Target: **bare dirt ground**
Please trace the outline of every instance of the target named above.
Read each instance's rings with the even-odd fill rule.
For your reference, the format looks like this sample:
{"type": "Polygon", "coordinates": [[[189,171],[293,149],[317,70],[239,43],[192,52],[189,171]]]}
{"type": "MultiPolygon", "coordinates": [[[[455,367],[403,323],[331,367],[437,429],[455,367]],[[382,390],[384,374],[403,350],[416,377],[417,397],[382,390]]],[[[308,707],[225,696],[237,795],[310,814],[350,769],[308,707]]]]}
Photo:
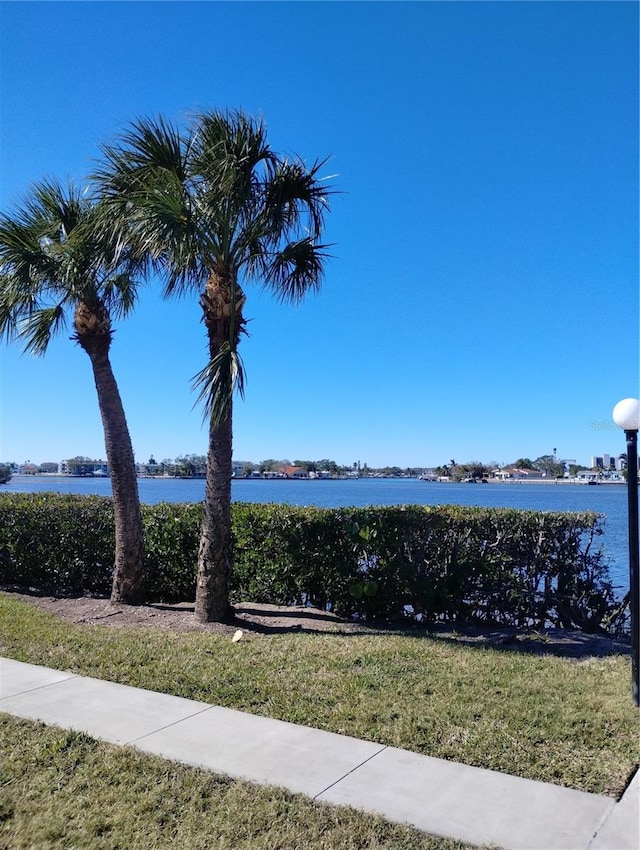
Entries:
{"type": "Polygon", "coordinates": [[[488,628],[439,625],[427,631],[419,626],[391,626],[387,624],[364,624],[341,618],[332,613],[311,607],[242,603],[235,606],[235,615],[226,623],[197,623],[193,615],[193,603],[162,604],[156,603],[139,606],[112,605],[107,598],[51,596],[34,589],[26,592],[5,587],[0,589],[66,621],[77,624],[97,625],[108,628],[139,627],[185,632],[192,631],[226,634],[232,637],[240,630],[248,636],[298,632],[310,633],[337,632],[345,634],[386,634],[419,633],[447,641],[580,659],[630,653],[629,643],[602,636],[567,630],[519,631],[512,628],[488,628]]]}

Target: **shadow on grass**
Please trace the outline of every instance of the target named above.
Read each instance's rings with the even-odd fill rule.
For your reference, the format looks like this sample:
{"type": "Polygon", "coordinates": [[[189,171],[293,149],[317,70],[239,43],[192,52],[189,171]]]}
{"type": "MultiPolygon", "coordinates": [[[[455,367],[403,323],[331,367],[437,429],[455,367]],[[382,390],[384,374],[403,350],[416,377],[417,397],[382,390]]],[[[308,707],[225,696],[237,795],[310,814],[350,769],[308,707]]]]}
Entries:
{"type": "Polygon", "coordinates": [[[336,615],[316,609],[297,606],[290,610],[272,609],[267,606],[261,607],[256,604],[247,605],[242,603],[234,606],[236,615],[241,614],[247,614],[252,615],[258,613],[262,617],[285,618],[298,619],[301,617],[313,621],[321,621],[331,623],[339,623],[342,621],[336,615]]]}
{"type": "Polygon", "coordinates": [[[294,633],[318,634],[320,630],[313,621],[329,622],[333,627],[327,630],[322,629],[323,635],[339,637],[352,637],[366,635],[410,637],[416,639],[428,639],[449,644],[474,648],[579,659],[631,654],[630,643],[621,639],[578,631],[553,628],[541,630],[522,630],[510,627],[495,627],[458,624],[437,624],[430,627],[425,626],[387,623],[356,623],[338,618],[334,615],[311,611],[301,614],[300,608],[287,612],[269,610],[269,606],[252,605],[249,610],[241,605],[235,608],[236,615],[248,614],[260,617],[260,623],[237,615],[232,622],[239,628],[263,634],[294,633]],[[288,626],[282,624],[282,618],[301,619],[309,622],[300,622],[288,626]]]}
{"type": "MultiPolygon", "coordinates": [[[[418,624],[358,621],[341,618],[331,612],[303,606],[280,606],[263,603],[242,602],[235,605],[232,616],[223,624],[208,624],[224,634],[233,628],[260,635],[293,634],[321,635],[329,637],[400,636],[421,640],[428,640],[472,648],[580,659],[632,654],[628,641],[602,635],[562,629],[525,630],[509,627],[438,623],[429,627],[418,624]]],[[[115,625],[114,620],[132,611],[162,612],[161,622],[149,620],[127,623],[132,626],[157,627],[184,632],[186,619],[193,621],[194,602],[170,603],[157,602],[139,606],[119,606],[119,610],[108,609],[108,596],[81,597],[46,588],[4,587],[0,589],[36,599],[50,598],[56,605],[55,615],[65,617],[59,603],[69,613],[75,604],[92,601],[104,603],[105,609],[99,612],[88,612],[86,618],[71,618],[71,622],[100,622],[105,625],[115,625]]]]}
{"type": "Polygon", "coordinates": [[[552,629],[524,631],[510,628],[484,629],[477,627],[461,627],[453,630],[445,625],[443,628],[428,633],[432,639],[452,644],[484,649],[489,648],[502,651],[580,659],[595,657],[599,658],[618,655],[630,655],[630,644],[622,640],[572,630],[552,629]]]}

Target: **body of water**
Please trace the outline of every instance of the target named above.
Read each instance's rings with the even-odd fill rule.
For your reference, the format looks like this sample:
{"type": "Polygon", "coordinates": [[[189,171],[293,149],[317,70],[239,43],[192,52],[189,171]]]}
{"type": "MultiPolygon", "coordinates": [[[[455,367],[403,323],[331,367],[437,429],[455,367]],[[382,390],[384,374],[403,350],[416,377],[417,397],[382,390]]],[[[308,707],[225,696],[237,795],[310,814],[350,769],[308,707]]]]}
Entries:
{"type": "MultiPolygon", "coordinates": [[[[601,540],[610,568],[611,577],[619,595],[623,595],[629,587],[627,497],[626,485],[608,485],[595,486],[563,484],[510,483],[478,484],[425,482],[414,479],[381,479],[364,478],[348,480],[232,480],[232,497],[234,501],[261,503],[281,503],[301,506],[336,507],[409,504],[432,505],[456,504],[469,506],[498,507],[545,511],[592,511],[605,515],[605,533],[601,540]]],[[[0,487],[0,492],[51,492],[111,496],[110,478],[77,478],[65,476],[14,476],[9,483],[0,487]]],[[[141,502],[152,504],[160,502],[195,502],[204,500],[205,484],[203,479],[139,478],[138,483],[141,502]]]]}

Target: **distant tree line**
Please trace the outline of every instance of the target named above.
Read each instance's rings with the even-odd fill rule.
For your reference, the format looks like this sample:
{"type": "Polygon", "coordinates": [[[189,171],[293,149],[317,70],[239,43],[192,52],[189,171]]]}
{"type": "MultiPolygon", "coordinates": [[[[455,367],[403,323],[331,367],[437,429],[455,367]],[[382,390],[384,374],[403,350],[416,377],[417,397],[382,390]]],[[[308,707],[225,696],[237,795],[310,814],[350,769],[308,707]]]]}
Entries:
{"type": "MultiPolygon", "coordinates": [[[[258,462],[245,462],[242,468],[242,476],[249,477],[254,473],[276,473],[284,468],[297,467],[307,474],[312,473],[328,472],[333,476],[343,476],[357,474],[361,477],[373,476],[388,477],[417,477],[425,472],[425,467],[389,465],[382,467],[372,467],[355,463],[351,465],[340,464],[333,460],[326,458],[316,460],[268,458],[258,462]]],[[[165,475],[186,478],[204,476],[206,472],[207,455],[191,453],[158,461],[152,454],[146,463],[135,464],[139,472],[150,475],[165,475]]],[[[453,481],[490,478],[498,464],[475,461],[459,463],[452,459],[447,463],[428,470],[438,476],[446,477],[453,481]]],[[[579,464],[572,464],[567,468],[552,455],[544,455],[534,460],[523,456],[505,466],[526,470],[537,470],[545,473],[549,477],[563,477],[567,471],[572,478],[580,471],[590,468],[579,464]]],[[[79,455],[63,461],[69,474],[76,475],[89,475],[99,466],[104,465],[104,460],[79,455]]],[[[53,462],[45,462],[38,465],[33,464],[29,471],[37,474],[56,473],[60,464],[53,462]]],[[[19,464],[13,463],[0,464],[0,469],[4,467],[11,473],[17,470],[19,464]]],[[[622,475],[626,477],[626,469],[622,468],[622,475]]]]}
{"type": "MultiPolygon", "coordinates": [[[[550,478],[556,478],[563,477],[567,471],[573,477],[580,471],[588,468],[574,463],[567,469],[563,463],[557,459],[555,455],[544,455],[532,460],[527,457],[521,457],[506,465],[507,467],[525,470],[535,470],[543,473],[550,478]]],[[[448,463],[436,467],[434,471],[438,476],[447,477],[454,481],[461,481],[467,479],[485,479],[491,477],[497,464],[486,465],[478,461],[472,461],[464,463],[458,463],[452,458],[448,463]]]]}

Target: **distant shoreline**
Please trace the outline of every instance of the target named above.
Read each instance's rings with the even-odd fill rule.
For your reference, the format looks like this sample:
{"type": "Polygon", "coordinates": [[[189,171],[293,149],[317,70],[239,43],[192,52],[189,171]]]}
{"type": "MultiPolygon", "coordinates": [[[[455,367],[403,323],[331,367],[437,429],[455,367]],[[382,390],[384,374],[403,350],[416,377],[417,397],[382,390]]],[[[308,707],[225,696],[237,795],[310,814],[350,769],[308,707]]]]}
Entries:
{"type": "MultiPolygon", "coordinates": [[[[312,478],[246,477],[233,477],[231,481],[256,482],[270,482],[347,481],[381,481],[400,480],[405,481],[414,480],[426,485],[434,483],[445,484],[468,484],[472,482],[454,481],[435,481],[421,480],[417,477],[405,476],[396,477],[392,476],[350,476],[326,478],[312,478]]],[[[598,486],[602,485],[626,487],[626,482],[602,480],[590,485],[585,481],[574,479],[522,479],[485,479],[485,484],[492,485],[542,485],[546,486],[555,485],[598,486]]],[[[109,475],[73,475],[61,473],[38,473],[34,474],[14,474],[11,478],[40,479],[75,479],[94,480],[109,479],[109,475]]],[[[174,476],[139,474],[137,478],[146,480],[179,481],[205,480],[205,475],[187,476],[174,476]]],[[[483,486],[483,484],[476,482],[474,486],[483,486]]]]}

